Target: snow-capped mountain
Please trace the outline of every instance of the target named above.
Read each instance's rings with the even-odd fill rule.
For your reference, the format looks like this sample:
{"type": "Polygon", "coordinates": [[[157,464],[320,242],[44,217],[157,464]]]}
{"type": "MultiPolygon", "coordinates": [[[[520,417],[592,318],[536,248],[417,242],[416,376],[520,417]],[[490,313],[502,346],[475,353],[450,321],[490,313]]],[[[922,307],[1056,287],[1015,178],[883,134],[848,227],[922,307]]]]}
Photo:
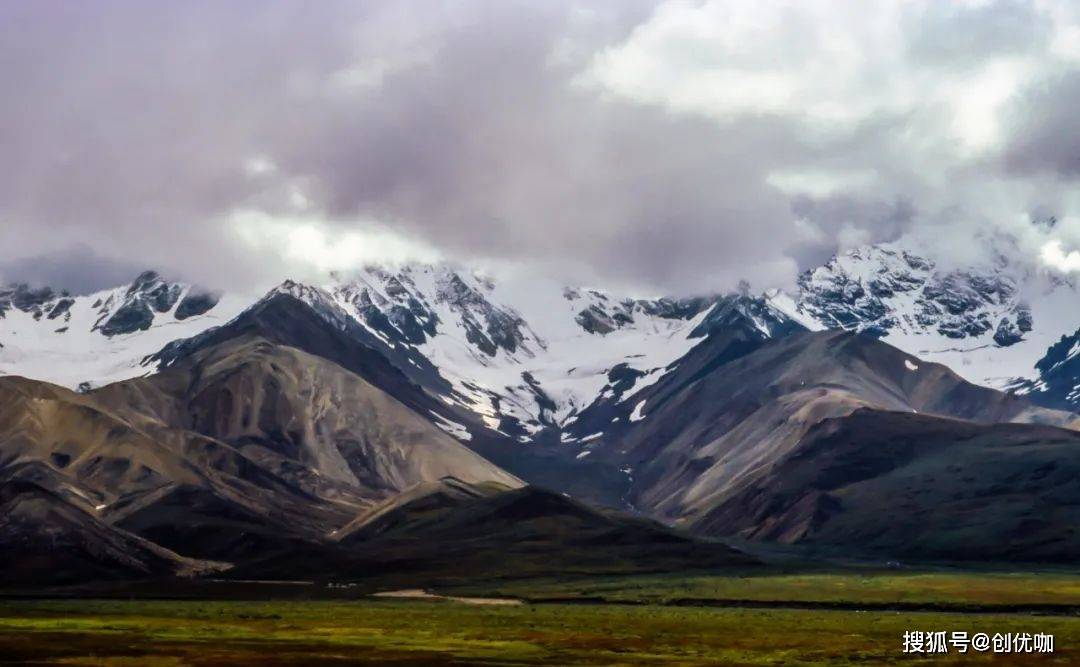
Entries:
{"type": "Polygon", "coordinates": [[[184,338],[231,319],[250,303],[233,295],[220,295],[187,285],[165,281],[155,273],[149,271],[139,275],[131,284],[87,295],[74,296],[47,288],[31,288],[23,283],[0,288],[0,374],[25,376],[74,388],[100,385],[144,374],[152,370],[142,365],[142,360],[173,340],[184,338]]]}
{"type": "Polygon", "coordinates": [[[490,277],[444,265],[416,265],[393,271],[372,267],[323,287],[320,298],[304,296],[325,311],[327,302],[365,328],[397,354],[416,353],[404,369],[407,374],[428,362],[451,387],[439,397],[479,415],[487,426],[526,441],[545,429],[561,430],[569,426],[583,409],[628,380],[612,380],[613,368],[642,387],[654,381],[699,341],[718,298],[668,299],[635,299],[615,296],[599,290],[564,287],[553,283],[520,285],[505,284],[490,277]]]}
{"type": "MultiPolygon", "coordinates": [[[[802,276],[794,293],[771,291],[759,298],[746,293],[689,298],[632,298],[535,279],[502,279],[447,264],[367,267],[317,285],[287,281],[265,294],[211,293],[146,272],[127,285],[80,297],[21,285],[0,288],[0,374],[23,375],[75,388],[97,386],[154,372],[195,347],[199,336],[255,311],[279,295],[299,300],[327,324],[364,347],[376,350],[409,381],[466,420],[525,442],[542,437],[565,442],[588,442],[595,429],[620,417],[632,422],[635,395],[673,371],[697,344],[714,332],[735,330],[763,340],[803,329],[841,328],[875,336],[913,355],[947,365],[972,382],[1027,393],[1061,407],[1077,402],[1076,338],[1080,317],[1074,309],[1077,295],[1074,284],[1009,261],[1005,252],[981,266],[945,267],[899,243],[869,246],[846,252],[802,276]]],[[[470,437],[468,425],[441,414],[442,427],[464,440],[470,437]]]]}
{"type": "Polygon", "coordinates": [[[1071,334],[1063,335],[1060,340],[1049,348],[1046,353],[1036,364],[1037,376],[1033,379],[1025,378],[1014,383],[1010,388],[1014,393],[1025,395],[1047,406],[1074,411],[1080,410],[1080,328],[1071,334]]]}
{"type": "MultiPolygon", "coordinates": [[[[598,401],[629,400],[634,392],[657,381],[713,328],[726,326],[733,313],[741,313],[767,337],[786,316],[763,300],[743,297],[736,307],[729,297],[639,299],[615,296],[597,289],[570,288],[554,283],[515,284],[447,265],[420,264],[395,268],[369,267],[319,286],[287,281],[258,299],[238,294],[211,294],[183,284],[167,282],[151,271],[141,275],[132,284],[86,296],[71,296],[16,285],[0,293],[0,374],[24,375],[79,389],[152,373],[192,347],[187,343],[283,294],[302,302],[327,323],[380,352],[412,381],[445,403],[470,412],[489,428],[526,442],[547,429],[558,433],[569,427],[583,410],[598,401]]],[[[465,440],[469,436],[464,425],[449,421],[441,426],[465,440]]]]}
{"type": "Polygon", "coordinates": [[[1020,381],[1038,379],[1036,364],[1062,336],[1075,332],[1080,323],[1075,284],[1012,259],[1007,252],[995,252],[985,264],[962,267],[944,267],[896,242],[853,249],[802,275],[794,295],[772,293],[770,301],[780,309],[812,321],[811,328],[840,328],[875,336],[911,354],[949,366],[971,382],[999,388],[1013,387],[1020,381]]]}

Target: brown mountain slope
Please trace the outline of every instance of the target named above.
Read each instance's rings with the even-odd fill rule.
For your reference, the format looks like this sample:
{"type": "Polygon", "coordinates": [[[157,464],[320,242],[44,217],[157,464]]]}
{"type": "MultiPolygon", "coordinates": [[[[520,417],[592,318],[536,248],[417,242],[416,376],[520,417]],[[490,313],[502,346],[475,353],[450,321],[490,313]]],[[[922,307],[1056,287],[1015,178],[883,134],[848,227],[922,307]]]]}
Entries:
{"type": "Polygon", "coordinates": [[[234,446],[247,457],[288,480],[315,491],[326,482],[353,490],[369,501],[382,499],[416,484],[450,476],[472,483],[492,481],[510,486],[520,486],[520,481],[483,459],[416,412],[354,374],[325,359],[255,337],[239,337],[193,355],[157,375],[106,387],[94,393],[95,398],[149,427],[153,422],[192,431],[234,446]]]}
{"type": "Polygon", "coordinates": [[[95,493],[97,502],[109,502],[124,493],[151,489],[170,482],[197,483],[203,478],[202,473],[177,452],[132,426],[121,417],[91,398],[54,385],[16,377],[1,377],[0,382],[0,469],[30,461],[42,462],[87,486],[95,493]]]}
{"type": "Polygon", "coordinates": [[[677,369],[641,394],[644,419],[596,454],[631,468],[635,483],[630,498],[636,506],[672,520],[692,520],[705,514],[726,496],[757,478],[796,448],[809,429],[824,419],[845,416],[861,408],[933,414],[979,422],[1027,422],[1066,425],[1076,421],[1076,415],[1039,408],[1017,397],[967,383],[943,366],[926,363],[880,341],[839,331],[797,333],[772,341],[745,355],[718,365],[713,364],[708,340],[679,362],[677,369]]]}
{"type": "Polygon", "coordinates": [[[249,508],[256,513],[281,517],[300,530],[319,535],[355,513],[351,506],[337,507],[308,493],[252,461],[227,444],[186,430],[159,425],[152,429],[125,406],[116,411],[94,395],[77,394],[66,389],[26,379],[0,377],[0,476],[26,478],[28,470],[56,472],[44,475],[47,487],[75,504],[113,522],[125,508],[177,485],[201,488],[214,495],[249,508]]]}
{"type": "Polygon", "coordinates": [[[0,478],[35,480],[92,514],[182,553],[223,560],[241,560],[253,553],[281,552],[299,543],[317,543],[368,507],[414,485],[452,475],[467,481],[517,487],[520,482],[457,442],[425,418],[332,362],[258,339],[233,339],[218,347],[205,350],[158,375],[116,384],[85,394],[21,378],[0,378],[0,478]]]}
{"type": "Polygon", "coordinates": [[[696,531],[714,535],[736,535],[749,539],[830,546],[878,552],[905,558],[1052,561],[1074,562],[1080,551],[1080,433],[1051,427],[1014,424],[987,425],[917,414],[860,410],[848,416],[828,419],[813,426],[794,450],[740,490],[730,494],[695,523],[696,531]]]}

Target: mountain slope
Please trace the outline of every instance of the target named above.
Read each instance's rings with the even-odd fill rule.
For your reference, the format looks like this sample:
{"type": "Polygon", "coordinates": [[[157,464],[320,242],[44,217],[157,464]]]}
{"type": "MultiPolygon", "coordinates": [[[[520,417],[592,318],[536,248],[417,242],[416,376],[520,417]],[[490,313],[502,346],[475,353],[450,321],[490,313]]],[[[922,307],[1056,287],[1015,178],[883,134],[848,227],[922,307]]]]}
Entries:
{"type": "Polygon", "coordinates": [[[1041,404],[1064,410],[1080,410],[1080,334],[1079,330],[1064,336],[1047,350],[1045,355],[1035,363],[1037,374],[1034,379],[1024,379],[1016,381],[1010,386],[1011,390],[1041,404]]]}
{"type": "Polygon", "coordinates": [[[597,443],[592,456],[626,468],[634,479],[629,501],[636,507],[672,519],[685,520],[705,512],[723,496],[797,447],[808,429],[823,419],[847,415],[860,408],[929,413],[982,422],[1022,421],[1068,425],[1076,420],[1074,415],[1038,408],[1021,398],[969,384],[944,367],[926,363],[869,337],[834,331],[797,333],[758,345],[748,353],[731,341],[716,341],[695,349],[696,364],[681,363],[679,369],[643,395],[636,411],[639,417],[620,438],[597,443]]]}
{"type": "Polygon", "coordinates": [[[84,394],[21,378],[0,378],[0,476],[18,475],[41,483],[86,511],[184,554],[233,561],[262,550],[282,552],[300,543],[317,543],[359,511],[414,484],[451,475],[473,482],[495,482],[511,488],[521,483],[459,443],[427,419],[345,369],[324,359],[256,338],[240,337],[203,349],[157,375],[116,383],[84,394]]]}
{"type": "Polygon", "coordinates": [[[755,560],[721,543],[693,538],[653,522],[616,513],[603,513],[559,494],[533,487],[507,489],[489,485],[477,487],[448,479],[414,489],[360,517],[336,535],[337,547],[257,560],[229,574],[238,577],[277,577],[300,567],[311,576],[342,580],[380,577],[388,581],[424,583],[482,576],[488,578],[657,571],[753,565],[755,560]]]}
{"type": "MultiPolygon", "coordinates": [[[[325,358],[245,334],[195,352],[156,376],[115,384],[94,394],[112,405],[134,406],[164,422],[231,444],[249,458],[287,478],[290,467],[299,466],[322,478],[348,486],[372,500],[427,480],[451,476],[470,482],[493,481],[512,486],[520,482],[481,458],[435,425],[433,415],[423,416],[379,388],[325,358]]],[[[305,483],[298,476],[293,483],[305,483]]]]}
{"type": "Polygon", "coordinates": [[[863,409],[844,417],[826,419],[813,426],[794,450],[773,464],[768,471],[729,496],[695,522],[694,528],[703,533],[791,543],[831,546],[862,552],[871,551],[902,558],[1073,562],[1080,552],[1080,433],[1050,427],[1012,424],[992,426],[910,413],[883,412],[863,409]]]}
{"type": "Polygon", "coordinates": [[[0,583],[17,586],[30,584],[51,583],[57,584],[128,578],[158,578],[212,571],[217,568],[216,564],[187,559],[131,534],[108,525],[93,515],[34,483],[16,480],[0,483],[0,583]]]}
{"type": "MultiPolygon", "coordinates": [[[[236,505],[285,534],[319,536],[351,515],[360,504],[316,496],[245,456],[226,443],[181,428],[144,419],[136,410],[124,405],[116,406],[91,394],[77,394],[61,387],[18,378],[1,378],[0,389],[0,479],[21,479],[40,485],[67,502],[110,523],[118,522],[135,507],[150,505],[176,487],[195,488],[222,503],[236,505]]],[[[184,544],[169,544],[185,555],[184,544]]]]}

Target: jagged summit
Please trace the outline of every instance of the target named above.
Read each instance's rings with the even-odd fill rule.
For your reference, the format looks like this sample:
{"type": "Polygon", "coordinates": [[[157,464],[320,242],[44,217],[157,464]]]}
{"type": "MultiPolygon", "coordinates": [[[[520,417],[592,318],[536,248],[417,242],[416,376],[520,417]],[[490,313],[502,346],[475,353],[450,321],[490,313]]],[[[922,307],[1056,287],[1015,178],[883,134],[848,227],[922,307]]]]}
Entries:
{"type": "Polygon", "coordinates": [[[1059,337],[1080,327],[1080,318],[1075,315],[1076,288],[1070,282],[1041,273],[1018,257],[1010,256],[1008,243],[998,242],[981,262],[960,268],[942,266],[900,243],[886,243],[854,249],[836,256],[822,266],[801,275],[789,306],[780,308],[812,320],[816,328],[840,328],[877,337],[912,354],[948,365],[972,382],[999,387],[1010,386],[1019,378],[1033,378],[1036,374],[1035,363],[1059,337]]]}
{"type": "Polygon", "coordinates": [[[457,437],[468,438],[480,427],[526,442],[554,431],[556,441],[582,444],[601,431],[595,419],[633,416],[636,393],[660,380],[703,339],[740,330],[740,340],[766,340],[804,329],[839,328],[880,338],[914,355],[948,365],[972,382],[1038,393],[1036,384],[1044,374],[1035,365],[1062,336],[1073,334],[1080,325],[1072,315],[1076,289],[1066,281],[1049,281],[1019,263],[1013,267],[1005,250],[991,254],[984,266],[943,267],[898,242],[853,249],[802,275],[793,294],[774,290],[757,297],[748,291],[684,298],[639,298],[542,281],[517,284],[452,264],[373,265],[334,275],[321,285],[288,279],[263,295],[213,294],[145,272],[126,285],[81,297],[23,285],[0,289],[0,373],[26,375],[72,387],[93,386],[155,372],[159,366],[194,348],[196,337],[242,318],[270,317],[253,330],[291,323],[293,337],[311,337],[317,325],[337,331],[339,353],[352,344],[378,352],[399,374],[439,404],[450,406],[442,426],[457,437]],[[265,306],[286,297],[306,306],[305,310],[278,309],[271,318],[265,306]]]}
{"type": "Polygon", "coordinates": [[[649,299],[622,297],[596,289],[568,288],[551,282],[512,286],[481,273],[449,264],[416,264],[393,267],[371,266],[335,275],[323,285],[287,280],[260,296],[209,293],[147,271],[127,285],[85,296],[58,295],[47,289],[9,288],[0,304],[9,311],[0,338],[0,373],[20,374],[83,389],[154,372],[208,340],[230,335],[209,333],[227,326],[273,336],[287,330],[309,342],[316,326],[328,325],[339,339],[334,345],[342,355],[350,343],[377,351],[406,378],[452,410],[442,427],[459,437],[468,437],[470,420],[511,437],[527,441],[546,429],[565,429],[596,399],[629,391],[636,382],[651,383],[711,331],[741,318],[771,336],[788,316],[764,300],[744,295],[649,299]],[[283,304],[270,315],[266,307],[285,298],[307,307],[304,312],[283,304]],[[312,317],[323,325],[299,322],[312,317]]]}
{"type": "Polygon", "coordinates": [[[140,361],[173,340],[190,336],[229,319],[243,309],[245,298],[214,292],[192,285],[167,280],[154,271],[144,271],[127,284],[85,295],[75,295],[45,287],[33,288],[20,284],[0,288],[0,374],[17,374],[50,381],[73,388],[95,386],[143,374],[149,371],[140,361]]]}
{"type": "MultiPolygon", "coordinates": [[[[639,521],[589,509],[584,500],[690,526],[706,535],[858,546],[887,512],[897,512],[901,530],[883,548],[913,536],[922,509],[887,505],[897,481],[930,498],[939,486],[919,471],[949,472],[936,451],[959,451],[982,470],[967,496],[995,513],[1011,501],[1003,480],[1016,473],[1034,483],[1075,447],[1076,414],[1041,409],[1025,398],[974,385],[910,349],[938,339],[972,347],[962,355],[1031,353],[1058,298],[1074,297],[1062,282],[1040,302],[1017,272],[943,271],[909,251],[886,247],[845,254],[803,278],[801,293],[754,295],[748,290],[690,299],[639,299],[549,282],[515,285],[446,265],[371,267],[318,285],[289,280],[255,297],[228,292],[181,317],[195,290],[149,272],[120,287],[83,297],[12,287],[0,326],[0,371],[86,388],[80,393],[31,379],[2,378],[8,396],[0,423],[8,452],[1,472],[38,485],[67,504],[36,503],[30,517],[62,508],[74,539],[126,546],[129,533],[189,557],[236,563],[239,578],[294,576],[300,556],[307,571],[364,576],[392,556],[442,572],[472,558],[470,568],[516,545],[538,566],[566,552],[576,564],[598,544],[639,545],[614,557],[682,562],[703,543],[639,521]],[[988,343],[998,330],[951,328],[980,321],[1023,302],[1031,320],[1012,319],[1022,339],[1008,345],[988,343]],[[883,509],[866,514],[845,503],[846,481],[869,488],[883,509]],[[910,466],[881,468],[876,452],[911,441],[910,466]],[[779,465],[799,473],[789,480],[770,477],[779,465]],[[839,473],[814,477],[819,459],[839,473]],[[49,315],[63,297],[72,303],[51,321],[49,315]],[[996,447],[1000,433],[1022,449],[996,447]],[[823,332],[826,318],[846,324],[823,332]],[[877,339],[903,341],[907,352],[877,339]]],[[[1029,387],[1032,398],[1062,387],[1075,392],[1075,325],[1039,362],[1044,384],[1029,387]]],[[[1073,466],[1063,464],[1054,485],[1031,487],[1032,509],[1060,490],[1070,492],[1073,466]]],[[[1003,542],[1024,531],[1024,523],[1004,521],[985,535],[1003,542]]],[[[1072,554],[1075,544],[1032,552],[1040,557],[1072,554]]],[[[977,528],[959,512],[953,516],[965,530],[977,528]]],[[[1052,525],[1037,540],[1060,538],[1052,525]]],[[[733,555],[717,546],[720,564],[733,555]]]]}
{"type": "Polygon", "coordinates": [[[1074,410],[1080,409],[1080,329],[1072,333],[1064,335],[1046,351],[1045,355],[1035,364],[1037,374],[1034,378],[1019,380],[1010,387],[1015,393],[1026,395],[1043,404],[1061,409],[1074,410]]]}

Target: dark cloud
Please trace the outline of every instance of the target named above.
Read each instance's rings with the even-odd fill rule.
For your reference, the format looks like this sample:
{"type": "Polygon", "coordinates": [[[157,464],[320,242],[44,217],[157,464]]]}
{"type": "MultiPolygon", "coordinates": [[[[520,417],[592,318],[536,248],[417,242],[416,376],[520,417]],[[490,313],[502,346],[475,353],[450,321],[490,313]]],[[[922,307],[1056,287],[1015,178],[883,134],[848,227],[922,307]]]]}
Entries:
{"type": "Polygon", "coordinates": [[[74,294],[85,294],[127,283],[147,268],[143,264],[115,258],[102,257],[85,245],[59,248],[38,256],[24,257],[0,263],[0,283],[25,283],[33,287],[47,286],[74,294]]]}
{"type": "Polygon", "coordinates": [[[912,202],[900,199],[890,201],[857,199],[849,196],[838,195],[818,198],[797,195],[792,202],[792,213],[808,224],[817,232],[816,236],[794,247],[790,251],[800,266],[816,266],[827,261],[836,250],[838,245],[851,245],[850,240],[862,243],[874,243],[894,240],[907,230],[918,214],[912,202]]]}
{"type": "MultiPolygon", "coordinates": [[[[727,288],[746,276],[759,285],[789,281],[796,270],[836,250],[854,228],[870,240],[896,237],[923,211],[974,203],[980,180],[1049,169],[1064,173],[1077,167],[1069,139],[1053,144],[1046,128],[1069,129],[1071,104],[1045,109],[1033,97],[1029,123],[1010,139],[1006,170],[992,159],[962,166],[968,183],[952,202],[937,190],[953,168],[941,127],[905,110],[886,109],[854,121],[843,133],[809,133],[797,109],[718,117],[680,113],[606,90],[586,77],[597,56],[625,43],[657,16],[654,2],[594,1],[296,3],[292,2],[71,2],[0,3],[0,240],[0,262],[5,274],[27,271],[44,255],[58,258],[36,264],[60,281],[95,287],[118,277],[114,267],[152,266],[207,284],[272,279],[298,269],[288,259],[245,241],[229,221],[235,211],[257,211],[287,227],[290,220],[315,221],[330,233],[364,228],[365,219],[440,250],[452,258],[509,260],[568,271],[567,280],[591,278],[669,292],[727,288]],[[824,193],[783,191],[770,182],[771,174],[814,171],[874,174],[872,184],[842,183],[824,193]],[[815,238],[800,237],[799,218],[813,223],[815,238]]],[[[1028,3],[991,3],[974,12],[945,11],[932,2],[897,53],[918,68],[969,68],[991,54],[1018,54],[1037,47],[1050,30],[1028,3]]]]}
{"type": "Polygon", "coordinates": [[[1080,177],[1080,115],[1076,111],[1080,104],[1080,71],[1073,71],[1041,87],[1030,96],[1017,101],[1011,110],[1016,128],[1003,155],[1004,165],[1013,174],[1045,174],[1074,181],[1080,177]]]}

